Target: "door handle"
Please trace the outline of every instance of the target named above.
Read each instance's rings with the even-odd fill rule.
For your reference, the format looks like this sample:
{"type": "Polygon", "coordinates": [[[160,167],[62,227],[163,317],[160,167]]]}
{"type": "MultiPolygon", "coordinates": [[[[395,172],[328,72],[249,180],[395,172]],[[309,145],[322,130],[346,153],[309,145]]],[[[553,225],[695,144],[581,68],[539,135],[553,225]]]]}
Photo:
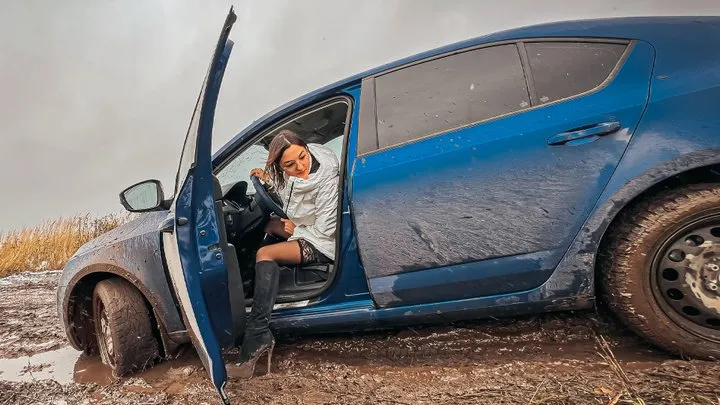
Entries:
{"type": "Polygon", "coordinates": [[[581,139],[587,140],[581,143],[589,142],[598,138],[618,131],[621,127],[620,122],[616,121],[605,122],[584,127],[578,129],[560,133],[553,136],[547,139],[547,145],[564,145],[568,144],[572,145],[578,143],[572,142],[581,139]]]}

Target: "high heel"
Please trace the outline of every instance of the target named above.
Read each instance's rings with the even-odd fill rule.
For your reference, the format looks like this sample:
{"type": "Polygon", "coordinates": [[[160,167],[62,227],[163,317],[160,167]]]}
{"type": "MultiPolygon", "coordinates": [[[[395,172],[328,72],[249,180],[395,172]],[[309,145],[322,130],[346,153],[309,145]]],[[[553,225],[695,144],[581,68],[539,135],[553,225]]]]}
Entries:
{"type": "Polygon", "coordinates": [[[255,375],[255,369],[258,361],[262,359],[263,355],[267,354],[267,367],[264,373],[259,374],[261,375],[270,374],[271,370],[272,355],[275,343],[273,341],[269,346],[259,350],[251,357],[247,360],[236,364],[237,369],[233,370],[229,370],[229,375],[242,379],[252,379],[255,375]]]}
{"type": "Polygon", "coordinates": [[[271,372],[271,363],[272,355],[274,348],[275,343],[273,341],[273,344],[268,348],[267,365],[266,374],[270,374],[271,372]]]}

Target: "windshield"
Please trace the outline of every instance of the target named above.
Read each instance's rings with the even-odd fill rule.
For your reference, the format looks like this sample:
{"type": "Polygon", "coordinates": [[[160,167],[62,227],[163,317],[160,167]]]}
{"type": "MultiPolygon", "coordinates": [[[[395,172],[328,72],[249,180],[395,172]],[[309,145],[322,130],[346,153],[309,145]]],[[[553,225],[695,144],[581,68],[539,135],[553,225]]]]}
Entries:
{"type": "Polygon", "coordinates": [[[257,168],[264,169],[268,155],[268,151],[264,147],[259,144],[254,144],[234,159],[216,175],[222,187],[232,184],[239,181],[244,181],[248,182],[248,191],[253,192],[255,191],[249,175],[252,169],[257,168]]]}
{"type": "Polygon", "coordinates": [[[317,108],[298,117],[294,117],[275,127],[238,155],[230,158],[229,162],[215,174],[224,190],[226,186],[245,180],[248,184],[248,192],[254,194],[255,190],[250,179],[250,173],[253,168],[260,168],[264,170],[269,153],[268,148],[274,135],[283,129],[289,129],[295,132],[308,143],[322,144],[333,150],[340,161],[342,152],[348,109],[348,104],[344,99],[317,108]]]}

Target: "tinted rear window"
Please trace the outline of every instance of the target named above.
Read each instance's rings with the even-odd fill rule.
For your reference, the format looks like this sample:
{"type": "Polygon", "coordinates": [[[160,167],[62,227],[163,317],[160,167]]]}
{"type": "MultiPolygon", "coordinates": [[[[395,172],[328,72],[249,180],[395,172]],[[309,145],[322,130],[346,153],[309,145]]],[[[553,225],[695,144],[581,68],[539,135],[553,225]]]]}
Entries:
{"type": "Polygon", "coordinates": [[[479,49],[445,57],[405,68],[376,78],[377,124],[379,147],[383,148],[484,120],[530,107],[530,102],[519,54],[515,44],[479,49]]]}
{"type": "Polygon", "coordinates": [[[551,42],[525,43],[539,104],[543,104],[576,95],[592,89],[600,85],[610,74],[620,59],[627,46],[623,44],[551,42]]]}

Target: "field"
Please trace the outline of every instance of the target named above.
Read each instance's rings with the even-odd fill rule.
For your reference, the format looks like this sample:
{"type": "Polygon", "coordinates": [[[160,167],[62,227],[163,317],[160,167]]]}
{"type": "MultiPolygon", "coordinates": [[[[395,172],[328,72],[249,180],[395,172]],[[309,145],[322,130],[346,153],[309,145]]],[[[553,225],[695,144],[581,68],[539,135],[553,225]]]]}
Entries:
{"type": "Polygon", "coordinates": [[[6,276],[27,270],[38,271],[63,268],[66,262],[77,249],[87,241],[118,226],[131,218],[128,214],[112,214],[100,217],[94,217],[87,214],[68,218],[61,218],[43,223],[37,226],[0,233],[0,277],[6,276]]]}

